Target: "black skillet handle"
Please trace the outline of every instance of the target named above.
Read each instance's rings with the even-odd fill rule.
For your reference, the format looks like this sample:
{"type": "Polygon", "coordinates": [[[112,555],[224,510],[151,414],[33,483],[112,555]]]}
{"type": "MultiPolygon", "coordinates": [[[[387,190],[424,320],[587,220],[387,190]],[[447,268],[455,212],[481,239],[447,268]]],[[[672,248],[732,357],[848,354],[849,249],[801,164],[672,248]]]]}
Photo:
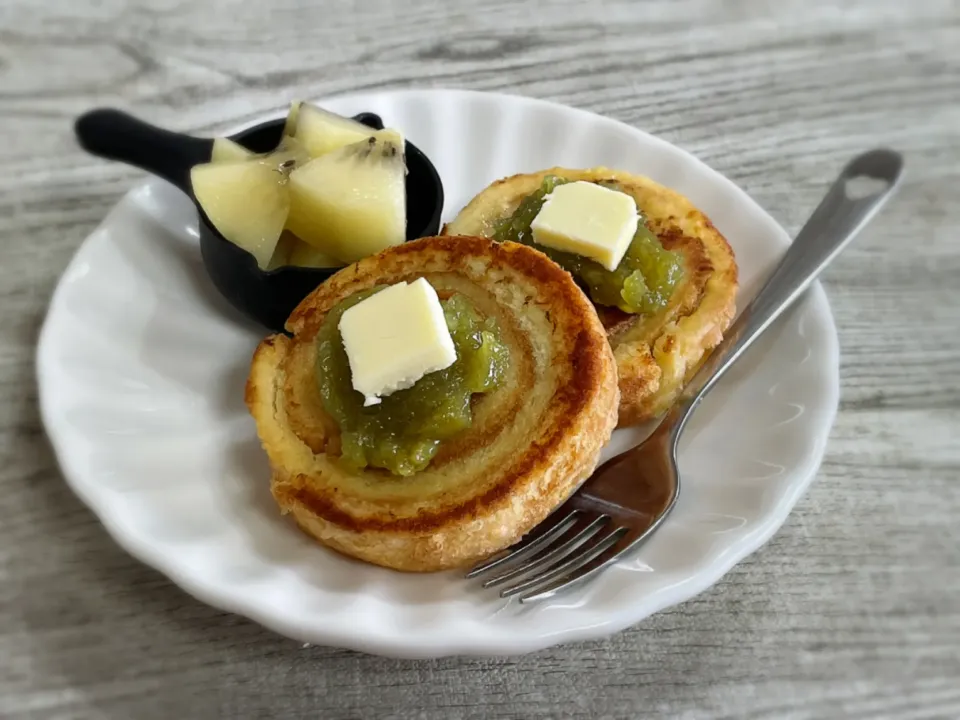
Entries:
{"type": "Polygon", "coordinates": [[[190,170],[193,165],[210,161],[213,141],[173,132],[151,125],[128,114],[114,109],[103,108],[89,111],[78,118],[75,123],[75,132],[80,145],[87,151],[94,155],[136,166],[169,181],[188,194],[192,194],[190,184],[190,170]]]}

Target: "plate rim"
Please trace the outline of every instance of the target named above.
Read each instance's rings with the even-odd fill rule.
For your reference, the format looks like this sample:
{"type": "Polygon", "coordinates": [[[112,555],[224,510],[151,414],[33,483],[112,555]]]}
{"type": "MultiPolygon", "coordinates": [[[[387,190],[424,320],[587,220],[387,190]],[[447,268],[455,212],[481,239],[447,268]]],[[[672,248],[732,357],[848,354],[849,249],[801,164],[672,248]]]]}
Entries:
{"type": "MultiPolygon", "coordinates": [[[[807,292],[807,300],[826,324],[824,363],[830,367],[822,408],[816,421],[812,446],[803,475],[784,492],[754,530],[733,542],[717,559],[661,594],[655,601],[638,604],[636,611],[623,610],[600,624],[578,625],[550,633],[522,636],[507,645],[500,636],[492,640],[473,638],[468,644],[436,634],[421,635],[413,642],[407,636],[394,634],[389,637],[355,627],[344,632],[330,625],[320,633],[276,614],[261,612],[255,603],[244,602],[234,593],[222,591],[181,572],[171,557],[125,529],[116,512],[108,512],[110,503],[102,498],[94,499],[96,483],[88,483],[69,462],[67,441],[57,437],[60,431],[54,418],[56,402],[43,378],[49,372],[52,317],[70,276],[83,261],[90,239],[109,223],[116,210],[146,186],[163,182],[151,177],[135,184],[114,203],[99,224],[83,239],[63,271],[49,299],[37,342],[34,365],[40,417],[60,472],[69,487],[91,511],[115,543],[140,562],[163,573],[182,590],[211,607],[242,616],[288,638],[389,657],[419,659],[451,656],[482,657],[525,654],[557,645],[597,639],[618,633],[669,607],[676,606],[704,592],[748,556],[760,549],[781,527],[818,474],[838,411],[840,392],[840,348],[835,320],[825,290],[818,280],[807,292]]],[[[571,112],[639,134],[646,140],[681,153],[712,181],[723,184],[779,230],[778,242],[782,251],[791,242],[781,225],[742,188],[691,152],[642,129],[579,107],[525,95],[454,88],[409,88],[344,93],[310,99],[319,103],[347,103],[375,96],[407,97],[423,94],[438,95],[481,96],[499,102],[516,102],[549,107],[552,111],[571,112]]],[[[236,132],[275,116],[279,110],[257,116],[223,132],[236,132]]]]}

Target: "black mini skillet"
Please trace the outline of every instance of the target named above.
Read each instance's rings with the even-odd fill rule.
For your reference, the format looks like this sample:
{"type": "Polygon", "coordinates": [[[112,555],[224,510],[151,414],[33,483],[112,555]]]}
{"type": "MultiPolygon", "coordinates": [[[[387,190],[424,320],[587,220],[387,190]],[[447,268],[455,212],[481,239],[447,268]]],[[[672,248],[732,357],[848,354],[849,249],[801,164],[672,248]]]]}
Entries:
{"type": "MultiPolygon", "coordinates": [[[[75,121],[75,131],[80,145],[91,154],[139,167],[170,182],[190,197],[197,207],[201,256],[206,272],[220,293],[240,312],[272,331],[281,332],[288,316],[305,296],[339,269],[286,266],[266,271],[260,269],[252,255],[225,239],[210,222],[197,203],[191,188],[190,168],[210,160],[214,140],[177,133],[151,125],[118,110],[102,108],[89,111],[75,121]]],[[[406,186],[407,240],[438,234],[444,198],[441,179],[428,157],[408,140],[405,150],[407,167],[406,186]]],[[[286,119],[282,117],[251,127],[229,137],[254,152],[268,152],[278,146],[286,119]]],[[[373,129],[383,129],[381,117],[372,113],[361,113],[353,118],[373,129]]]]}

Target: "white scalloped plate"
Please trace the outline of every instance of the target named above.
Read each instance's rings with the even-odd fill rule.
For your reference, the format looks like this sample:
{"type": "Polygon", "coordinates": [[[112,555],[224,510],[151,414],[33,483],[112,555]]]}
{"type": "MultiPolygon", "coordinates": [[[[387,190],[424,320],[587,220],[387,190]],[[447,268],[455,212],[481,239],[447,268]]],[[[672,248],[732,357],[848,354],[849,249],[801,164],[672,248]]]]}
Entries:
{"type": "MultiPolygon", "coordinates": [[[[207,281],[198,255],[195,209],[177,190],[155,179],[130,191],[79,249],[53,296],[38,348],[41,412],[67,481],[122,546],[206,603],[250,617],[275,631],[305,641],[406,657],[512,654],[609,634],[703,591],[775,532],[816,473],[838,401],[838,343],[827,299],[819,286],[743,359],[698,411],[680,451],[683,491],[675,510],[651,541],[584,590],[543,604],[519,607],[453,574],[406,575],[349,560],[313,543],[277,512],[268,490],[268,467],[241,397],[250,357],[261,332],[234,314],[207,281]]],[[[556,165],[583,167],[602,164],[644,174],[683,193],[708,214],[735,249],[742,274],[741,306],[789,242],[783,230],[739,188],[682,150],[631,127],[580,110],[521,97],[457,91],[383,92],[330,100],[322,104],[343,114],[372,110],[403,131],[434,160],[446,185],[446,221],[476,192],[500,176],[556,165]]],[[[608,456],[636,442],[640,431],[617,431],[608,456]]]]}

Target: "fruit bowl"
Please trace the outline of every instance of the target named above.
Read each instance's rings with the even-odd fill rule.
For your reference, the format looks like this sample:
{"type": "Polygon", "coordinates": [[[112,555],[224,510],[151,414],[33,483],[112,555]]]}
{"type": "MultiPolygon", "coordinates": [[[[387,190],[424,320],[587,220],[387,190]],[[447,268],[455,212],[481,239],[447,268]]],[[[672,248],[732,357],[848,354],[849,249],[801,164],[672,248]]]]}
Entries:
{"type": "MultiPolygon", "coordinates": [[[[224,238],[197,203],[191,186],[190,171],[193,166],[210,161],[214,139],[199,138],[158,128],[117,110],[104,108],[89,111],[76,120],[75,131],[80,145],[91,154],[136,166],[169,181],[192,199],[197,207],[200,250],[205,269],[213,284],[232,306],[270,331],[281,332],[288,316],[304,297],[339,269],[290,266],[262,270],[253,255],[224,238]]],[[[424,153],[408,141],[405,148],[406,174],[406,240],[438,234],[444,198],[442,181],[434,165],[424,153]]],[[[280,117],[237,132],[229,138],[253,152],[269,152],[277,146],[283,134],[285,118],[280,117]]],[[[382,119],[374,113],[361,113],[352,118],[375,130],[384,129],[382,119]]]]}

